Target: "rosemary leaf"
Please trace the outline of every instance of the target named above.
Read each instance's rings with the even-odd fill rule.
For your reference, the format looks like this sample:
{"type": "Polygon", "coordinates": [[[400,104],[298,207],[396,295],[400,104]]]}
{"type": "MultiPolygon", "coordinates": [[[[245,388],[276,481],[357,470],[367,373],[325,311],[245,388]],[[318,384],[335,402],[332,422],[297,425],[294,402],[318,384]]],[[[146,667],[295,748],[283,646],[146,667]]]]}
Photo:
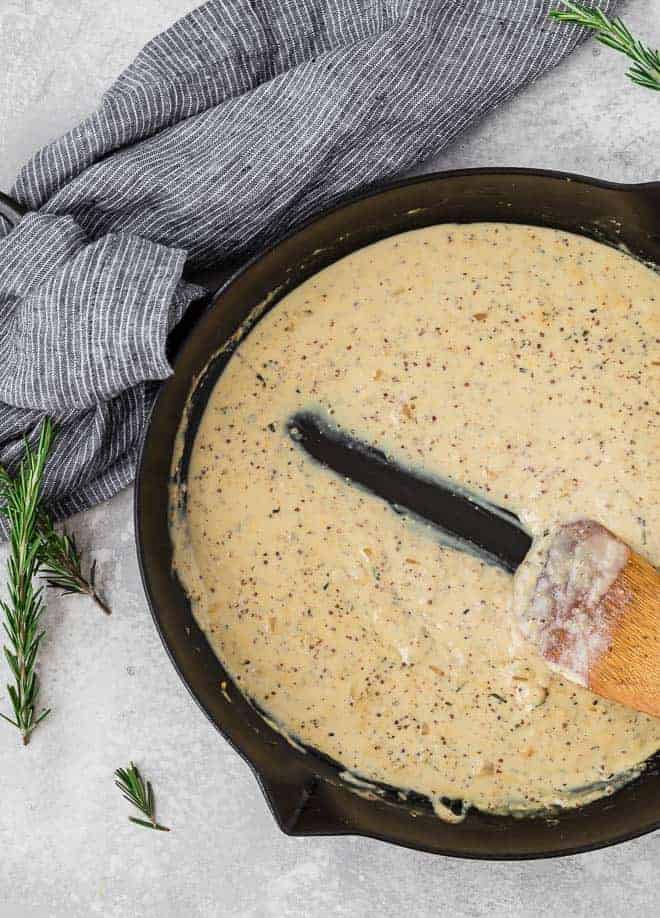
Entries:
{"type": "Polygon", "coordinates": [[[563,6],[567,9],[555,9],[550,12],[550,17],[557,21],[573,23],[594,31],[596,39],[601,43],[627,56],[633,63],[626,75],[636,84],[660,92],[660,50],[651,49],[634,36],[620,18],[609,19],[603,11],[596,7],[589,7],[567,0],[563,0],[563,6]]]}
{"type": "Polygon", "coordinates": [[[167,828],[157,824],[155,825],[150,822],[131,816],[132,817],[128,817],[129,821],[135,824],[149,828],[158,830],[163,831],[171,831],[167,828]]]}
{"type": "Polygon", "coordinates": [[[53,522],[48,514],[42,513],[40,524],[42,540],[40,552],[40,573],[50,587],[60,590],[64,594],[87,594],[105,614],[111,614],[110,608],[95,587],[96,560],[92,562],[87,578],[82,571],[81,558],[74,536],[64,529],[59,533],[55,528],[53,522]]]}
{"type": "Polygon", "coordinates": [[[160,831],[170,831],[170,829],[158,823],[155,814],[155,800],[151,783],[144,781],[136,765],[131,761],[128,768],[120,768],[115,771],[115,784],[122,793],[123,797],[147,817],[147,821],[133,816],[128,817],[130,822],[152,829],[160,831]]]}
{"type": "Polygon", "coordinates": [[[38,444],[33,450],[26,441],[24,454],[17,475],[13,480],[0,466],[0,505],[10,527],[9,545],[10,550],[7,566],[9,599],[0,603],[8,644],[3,648],[15,683],[6,685],[14,717],[1,716],[20,731],[24,745],[28,743],[33,730],[50,713],[48,708],[36,714],[39,690],[36,666],[38,652],[44,633],[41,627],[43,607],[40,588],[35,589],[33,581],[39,567],[40,535],[40,500],[43,472],[54,439],[54,427],[47,417],[42,424],[38,444]]]}

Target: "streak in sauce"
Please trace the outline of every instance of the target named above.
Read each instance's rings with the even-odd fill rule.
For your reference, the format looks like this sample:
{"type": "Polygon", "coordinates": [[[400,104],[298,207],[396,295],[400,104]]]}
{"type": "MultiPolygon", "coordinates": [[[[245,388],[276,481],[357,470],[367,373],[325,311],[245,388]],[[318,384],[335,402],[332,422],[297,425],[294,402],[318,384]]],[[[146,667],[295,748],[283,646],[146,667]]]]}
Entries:
{"type": "Polygon", "coordinates": [[[300,285],[267,314],[236,349],[209,401],[191,455],[185,516],[179,513],[177,488],[171,496],[175,569],[192,598],[195,616],[235,682],[289,734],[333,757],[361,780],[383,782],[428,795],[443,816],[442,798],[459,798],[486,811],[522,813],[578,805],[614,790],[660,747],[660,721],[604,700],[552,673],[520,635],[510,609],[513,581],[502,571],[443,544],[431,528],[396,514],[383,502],[313,462],[290,442],[284,425],[291,412],[307,407],[327,412],[336,423],[398,459],[466,486],[515,511],[536,538],[559,520],[582,517],[599,520],[647,557],[659,562],[657,428],[659,276],[627,255],[582,237],[547,229],[502,224],[438,225],[396,236],[353,253],[300,285]]]}

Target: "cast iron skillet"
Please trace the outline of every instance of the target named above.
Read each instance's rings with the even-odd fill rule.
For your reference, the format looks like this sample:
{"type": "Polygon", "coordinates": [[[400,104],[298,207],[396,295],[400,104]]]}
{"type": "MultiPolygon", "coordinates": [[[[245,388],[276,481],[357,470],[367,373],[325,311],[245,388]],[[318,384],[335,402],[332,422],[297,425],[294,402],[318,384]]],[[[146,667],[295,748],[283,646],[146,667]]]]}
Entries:
{"type": "Polygon", "coordinates": [[[660,265],[660,184],[621,186],[576,176],[530,170],[493,169],[450,172],[412,179],[351,197],[250,262],[224,286],[178,350],[174,374],[163,386],[152,414],[144,444],[135,493],[136,536],[143,581],[158,630],[177,671],[211,721],[252,767],[281,829],[291,835],[359,834],[439,854],[488,859],[520,859],[576,853],[632,838],[660,827],[660,761],[657,757],[640,777],[611,796],[577,810],[562,811],[551,819],[498,817],[471,810],[461,824],[447,824],[432,814],[427,800],[418,796],[402,801],[394,788],[381,787],[378,795],[358,795],[340,778],[341,766],[316,752],[293,747],[239,694],[192,618],[188,601],[171,568],[172,554],[168,531],[168,488],[174,441],[188,398],[194,389],[186,446],[178,474],[185,480],[187,458],[205,403],[228,358],[211,359],[259,302],[276,289],[273,304],[310,275],[354,250],[395,233],[443,222],[503,221],[555,227],[626,247],[636,255],[660,265]]]}
{"type": "Polygon", "coordinates": [[[241,269],[220,291],[194,327],[182,329],[176,339],[175,373],[162,387],[150,421],[142,453],[135,492],[136,537],[143,581],[157,628],[178,673],[211,721],[252,767],[281,830],[290,835],[359,834],[439,854],[488,859],[522,859],[576,853],[629,839],[660,827],[660,761],[657,756],[641,777],[614,794],[580,809],[563,811],[550,819],[498,817],[471,810],[461,824],[447,824],[433,815],[424,797],[398,798],[395,788],[380,787],[380,795],[358,795],[340,778],[341,766],[314,751],[295,747],[276,732],[236,689],[196,625],[186,597],[171,568],[172,552],[168,532],[168,488],[175,436],[190,393],[194,390],[186,448],[179,473],[185,481],[186,457],[206,401],[228,358],[208,362],[244,321],[250,310],[276,289],[274,303],[304,279],[353,250],[395,233],[443,222],[503,221],[555,227],[626,247],[636,255],[660,265],[660,184],[621,186],[578,176],[530,170],[491,169],[450,172],[402,181],[365,194],[354,195],[303,227],[241,269]]]}

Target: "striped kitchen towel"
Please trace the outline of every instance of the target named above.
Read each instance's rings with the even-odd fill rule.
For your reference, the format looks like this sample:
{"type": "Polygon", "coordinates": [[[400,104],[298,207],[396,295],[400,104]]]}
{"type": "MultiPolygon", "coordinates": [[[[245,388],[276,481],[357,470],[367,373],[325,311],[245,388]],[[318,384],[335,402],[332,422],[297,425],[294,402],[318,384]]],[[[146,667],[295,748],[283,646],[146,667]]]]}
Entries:
{"type": "MultiPolygon", "coordinates": [[[[443,148],[466,126],[558,62],[579,42],[582,32],[548,22],[549,0],[211,0],[150,42],[105,95],[98,111],[35,155],[19,174],[13,193],[30,211],[12,232],[0,219],[0,462],[13,470],[21,452],[21,435],[33,438],[44,413],[54,416],[61,430],[46,475],[46,495],[56,516],[63,516],[108,498],[133,479],[141,438],[158,383],[171,372],[165,349],[168,333],[202,290],[181,280],[184,265],[215,266],[249,256],[348,191],[406,171],[443,148]]],[[[614,0],[602,0],[601,7],[610,11],[614,0]]]]}

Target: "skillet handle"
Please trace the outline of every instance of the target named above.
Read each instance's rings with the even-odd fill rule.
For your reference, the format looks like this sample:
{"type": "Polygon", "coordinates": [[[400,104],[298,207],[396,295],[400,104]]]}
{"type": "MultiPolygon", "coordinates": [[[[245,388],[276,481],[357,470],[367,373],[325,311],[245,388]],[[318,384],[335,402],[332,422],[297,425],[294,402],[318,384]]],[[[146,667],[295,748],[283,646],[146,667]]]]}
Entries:
{"type": "Polygon", "coordinates": [[[13,229],[27,212],[19,203],[7,195],[0,192],[0,216],[5,218],[9,223],[13,229]]]}

